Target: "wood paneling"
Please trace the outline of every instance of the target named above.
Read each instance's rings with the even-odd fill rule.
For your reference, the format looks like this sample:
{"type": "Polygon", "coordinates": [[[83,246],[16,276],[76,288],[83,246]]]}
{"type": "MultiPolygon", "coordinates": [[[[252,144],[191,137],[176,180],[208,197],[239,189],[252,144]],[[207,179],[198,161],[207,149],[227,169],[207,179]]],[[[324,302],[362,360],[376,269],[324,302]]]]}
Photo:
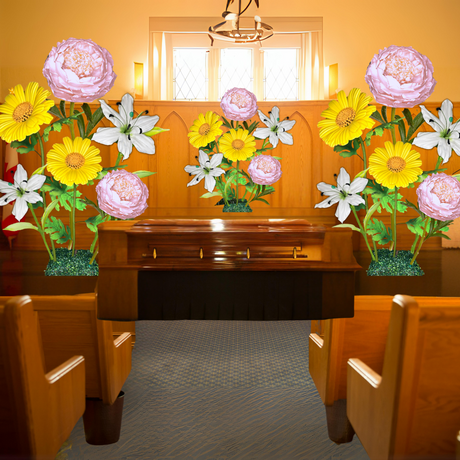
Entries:
{"type": "MultiPolygon", "coordinates": [[[[222,113],[218,102],[143,101],[135,101],[135,109],[138,113],[148,109],[150,115],[158,115],[160,119],[156,126],[171,129],[154,137],[157,154],[147,155],[134,150],[127,162],[127,171],[150,170],[158,173],[142,180],[149,186],[149,207],[140,218],[165,217],[206,217],[223,218],[222,208],[214,206],[218,199],[199,199],[206,192],[202,183],[193,187],[186,186],[190,178],[183,168],[189,164],[195,164],[198,150],[188,143],[187,131],[199,114],[211,110],[222,113]]],[[[281,119],[287,116],[297,121],[291,132],[294,139],[294,146],[280,144],[272,154],[281,157],[283,176],[275,185],[276,193],[268,197],[271,207],[259,202],[252,204],[254,217],[303,217],[311,222],[332,225],[339,223],[334,216],[336,206],[326,209],[315,209],[314,205],[322,200],[316,186],[318,182],[334,183],[334,177],[343,165],[352,177],[361,170],[362,164],[360,158],[342,158],[320,139],[317,124],[321,117],[321,112],[327,108],[328,101],[295,101],[275,103],[280,109],[281,119]]],[[[77,213],[77,248],[89,248],[93,235],[81,221],[94,214],[92,207],[77,213]]],[[[43,244],[38,232],[26,231],[19,234],[16,245],[23,248],[42,248],[43,244]]],[[[116,144],[109,146],[94,143],[101,151],[104,166],[114,165],[118,152],[116,144]]],[[[429,151],[419,148],[424,170],[434,169],[437,157],[436,149],[429,151]]],[[[413,234],[408,231],[405,225],[399,225],[398,230],[398,248],[409,248],[413,240],[413,234]]],[[[20,155],[20,161],[30,173],[40,166],[40,158],[33,153],[20,155]]],[[[377,146],[382,146],[385,140],[390,140],[390,134],[386,131],[382,138],[375,136],[367,150],[369,156],[377,146]]],[[[451,173],[460,168],[460,159],[454,152],[447,166],[447,173],[451,173]]],[[[66,125],[60,133],[51,132],[49,146],[69,135],[66,125]]],[[[81,192],[96,201],[95,185],[80,187],[81,192]]],[[[415,189],[403,190],[403,196],[416,203],[415,189]]],[[[398,222],[402,224],[416,215],[413,211],[398,216],[398,222]]],[[[438,248],[441,244],[437,238],[431,238],[423,248],[438,248]]],[[[259,102],[259,108],[266,114],[274,104],[269,102],[259,102]]],[[[62,209],[56,213],[68,225],[68,212],[62,209]]],[[[435,112],[440,103],[425,103],[427,109],[435,112]]],[[[390,222],[390,215],[384,212],[383,219],[387,226],[390,222]]],[[[111,126],[107,120],[103,119],[100,126],[111,126]]],[[[460,112],[458,108],[454,112],[454,118],[460,117],[460,112]]],[[[365,243],[360,239],[360,247],[365,249],[365,243]]],[[[352,214],[347,221],[354,223],[352,214]]],[[[94,111],[99,104],[91,104],[94,111]]],[[[242,162],[243,167],[247,168],[248,162],[242,162]]],[[[27,215],[27,220],[32,222],[32,217],[27,215]]],[[[419,109],[412,109],[413,114],[417,113],[419,109]]],[[[259,146],[263,141],[257,140],[259,146]]]]}

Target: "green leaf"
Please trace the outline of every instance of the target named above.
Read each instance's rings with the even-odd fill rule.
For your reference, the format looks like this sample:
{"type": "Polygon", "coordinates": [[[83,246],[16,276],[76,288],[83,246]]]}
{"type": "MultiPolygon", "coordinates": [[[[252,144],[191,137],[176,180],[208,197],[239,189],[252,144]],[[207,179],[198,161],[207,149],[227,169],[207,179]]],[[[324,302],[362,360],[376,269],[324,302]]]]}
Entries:
{"type": "Polygon", "coordinates": [[[58,204],[59,200],[57,199],[56,199],[52,201],[47,207],[41,218],[41,224],[43,231],[45,228],[45,223],[48,217],[51,212],[58,204]]]}
{"type": "Polygon", "coordinates": [[[61,113],[56,105],[55,105],[49,109],[48,112],[55,116],[59,118],[63,118],[62,117],[61,113]]]}
{"type": "Polygon", "coordinates": [[[22,141],[14,141],[10,143],[11,147],[15,149],[18,153],[23,154],[27,153],[31,151],[34,151],[35,147],[35,146],[38,142],[39,139],[38,134],[34,134],[30,136],[28,136],[22,141]]]}
{"type": "Polygon", "coordinates": [[[249,127],[247,121],[244,121],[243,124],[244,127],[247,131],[249,127]]]}
{"type": "Polygon", "coordinates": [[[406,133],[405,124],[402,118],[398,116],[394,117],[397,119],[398,123],[398,127],[402,143],[406,141],[406,133]]]}
{"type": "Polygon", "coordinates": [[[387,112],[387,108],[386,106],[382,106],[381,110],[382,116],[385,122],[388,123],[387,112]]]}
{"type": "Polygon", "coordinates": [[[356,154],[360,144],[358,140],[357,139],[353,139],[343,146],[339,145],[335,146],[334,149],[335,152],[340,152],[340,156],[345,157],[350,157],[356,154]],[[348,154],[345,152],[349,152],[348,154]]]}
{"type": "Polygon", "coordinates": [[[339,224],[332,227],[335,228],[349,228],[360,233],[361,233],[361,230],[357,227],[355,225],[349,224],[339,224]]]}
{"type": "Polygon", "coordinates": [[[339,153],[340,156],[344,158],[347,158],[358,154],[357,153],[356,151],[343,151],[339,153]]]}
{"type": "Polygon", "coordinates": [[[367,229],[368,223],[370,219],[374,213],[380,206],[380,202],[378,201],[371,206],[367,212],[363,222],[363,227],[365,232],[367,229]]]}
{"type": "Polygon", "coordinates": [[[101,216],[100,214],[95,215],[97,216],[93,216],[85,220],[85,222],[89,230],[93,231],[91,232],[95,232],[97,231],[97,227],[98,225],[106,220],[105,216],[101,216]]]}
{"type": "Polygon", "coordinates": [[[156,174],[156,172],[153,172],[141,170],[133,173],[134,174],[135,174],[140,178],[148,177],[152,175],[156,174]]]}
{"type": "Polygon", "coordinates": [[[45,169],[47,165],[46,163],[45,165],[40,167],[33,172],[31,176],[35,175],[39,174],[37,175],[41,175],[43,174],[45,169]]]}
{"type": "Polygon", "coordinates": [[[95,179],[95,180],[99,180],[101,179],[110,171],[126,168],[129,165],[125,164],[127,165],[120,165],[112,167],[103,168],[98,174],[95,179]]]}
{"type": "Polygon", "coordinates": [[[85,138],[85,124],[82,117],[77,117],[77,126],[79,131],[80,137],[85,138]]]}
{"type": "Polygon", "coordinates": [[[38,227],[35,226],[30,223],[26,222],[19,222],[10,225],[3,230],[6,231],[18,231],[28,229],[32,229],[38,231],[38,227]]]}
{"type": "Polygon", "coordinates": [[[89,122],[91,122],[93,118],[92,112],[90,107],[87,103],[83,103],[82,106],[82,108],[85,114],[88,121],[89,122]]]}
{"type": "Polygon", "coordinates": [[[262,190],[259,196],[263,196],[268,195],[275,192],[275,188],[271,186],[262,186],[262,190]]]}
{"type": "Polygon", "coordinates": [[[375,241],[380,245],[384,245],[392,241],[392,236],[390,228],[386,228],[382,222],[375,218],[374,217],[368,225],[367,233],[372,237],[373,241],[375,241]]]}
{"type": "Polygon", "coordinates": [[[384,121],[382,117],[378,111],[376,110],[370,117],[375,120],[382,124],[384,123],[384,121]]]}
{"type": "Polygon", "coordinates": [[[262,198],[259,197],[253,200],[254,201],[261,201],[267,204],[268,205],[270,205],[269,202],[262,198]]]}
{"type": "Polygon", "coordinates": [[[370,168],[368,168],[364,170],[359,172],[360,173],[356,174],[355,179],[358,178],[365,178],[367,173],[369,169],[370,168]]]}
{"type": "Polygon", "coordinates": [[[408,130],[406,138],[408,143],[413,141],[409,141],[413,135],[423,123],[424,122],[423,115],[421,112],[417,114],[408,130]]]}
{"type": "Polygon", "coordinates": [[[45,232],[50,235],[51,239],[56,241],[59,244],[63,244],[70,240],[71,236],[70,235],[70,227],[63,224],[61,220],[59,220],[52,216],[45,224],[45,232]]]}
{"type": "MultiPolygon", "coordinates": [[[[368,184],[367,188],[362,192],[365,194],[371,194],[374,203],[378,201],[380,206],[377,208],[377,212],[381,213],[383,209],[390,213],[393,211],[394,195],[394,190],[391,190],[383,186],[372,180],[368,180],[368,184]]],[[[398,199],[397,210],[402,213],[406,212],[407,208],[406,203],[401,201],[402,195],[398,193],[398,199]]]]}
{"type": "Polygon", "coordinates": [[[413,124],[413,120],[412,115],[409,109],[405,108],[403,111],[404,116],[407,121],[409,126],[411,126],[413,124]]]}
{"type": "Polygon", "coordinates": [[[203,194],[200,198],[209,198],[218,196],[222,197],[222,192],[220,191],[215,191],[217,192],[212,192],[203,194]]]}
{"type": "Polygon", "coordinates": [[[66,115],[65,106],[66,102],[63,100],[61,100],[60,103],[60,110],[62,114],[63,118],[64,118],[68,117],[66,115]]]}
{"type": "Polygon", "coordinates": [[[449,240],[451,240],[452,239],[448,236],[442,233],[435,233],[433,234],[428,236],[425,240],[425,241],[430,238],[433,237],[439,237],[449,240]]]}
{"type": "Polygon", "coordinates": [[[91,137],[89,136],[91,132],[97,124],[101,121],[104,116],[103,112],[101,107],[99,107],[94,113],[92,116],[92,120],[88,123],[86,131],[86,137],[89,138],[91,137]]]}
{"type": "Polygon", "coordinates": [[[273,156],[271,157],[278,160],[282,160],[282,157],[273,156]]]}
{"type": "Polygon", "coordinates": [[[410,220],[406,222],[408,229],[413,233],[420,236],[423,236],[425,224],[425,219],[420,216],[415,217],[417,218],[410,219],[410,220]]]}

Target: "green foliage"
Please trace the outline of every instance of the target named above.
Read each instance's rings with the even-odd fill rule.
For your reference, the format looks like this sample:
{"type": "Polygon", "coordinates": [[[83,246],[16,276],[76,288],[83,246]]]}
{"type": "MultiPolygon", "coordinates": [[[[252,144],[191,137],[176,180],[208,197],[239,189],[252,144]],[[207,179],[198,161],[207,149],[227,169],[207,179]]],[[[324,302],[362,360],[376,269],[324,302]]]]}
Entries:
{"type": "Polygon", "coordinates": [[[57,241],[55,242],[59,244],[63,244],[70,240],[71,236],[70,235],[70,227],[63,224],[61,220],[59,220],[52,216],[45,224],[45,233],[49,234],[51,239],[57,241]]]}
{"type": "Polygon", "coordinates": [[[216,192],[211,192],[203,194],[200,198],[206,198],[217,197],[222,197],[222,192],[220,191],[214,191],[216,192]]]}
{"type": "Polygon", "coordinates": [[[72,125],[75,119],[77,119],[77,123],[79,123],[79,118],[81,118],[82,114],[81,112],[76,112],[75,114],[70,117],[62,118],[56,121],[45,128],[43,134],[43,141],[46,142],[49,140],[49,134],[51,131],[55,131],[59,132],[62,130],[62,126],[63,124],[72,125]]]}
{"type": "Polygon", "coordinates": [[[375,120],[382,124],[384,123],[384,121],[382,117],[378,111],[376,110],[370,117],[375,120]]]}
{"type": "Polygon", "coordinates": [[[412,143],[414,141],[411,138],[418,129],[423,123],[424,121],[422,113],[421,112],[416,115],[416,116],[409,125],[409,129],[408,129],[406,138],[406,142],[412,143]]]}
{"type": "Polygon", "coordinates": [[[55,105],[49,109],[48,112],[55,116],[55,117],[62,118],[62,114],[59,110],[59,108],[55,105]]]}
{"type": "Polygon", "coordinates": [[[23,141],[14,141],[10,144],[12,148],[16,149],[17,153],[24,154],[35,150],[35,145],[38,143],[39,137],[38,133],[37,133],[26,137],[23,141]]]}
{"type": "Polygon", "coordinates": [[[361,230],[357,227],[355,225],[349,224],[339,224],[337,225],[336,225],[332,228],[351,228],[351,229],[360,233],[361,233],[361,230]]]}
{"type": "Polygon", "coordinates": [[[38,227],[37,227],[30,223],[26,222],[17,222],[19,223],[14,223],[5,228],[4,231],[18,231],[28,229],[32,229],[38,231],[38,227]]]}
{"type": "Polygon", "coordinates": [[[133,173],[134,174],[138,176],[140,178],[148,177],[157,173],[155,172],[141,170],[133,173]]]}
{"type": "MultiPolygon", "coordinates": [[[[59,211],[61,205],[67,210],[71,212],[73,200],[73,190],[64,184],[57,181],[52,177],[47,176],[46,183],[42,186],[41,191],[48,192],[53,200],[58,199],[59,203],[56,206],[56,210],[59,211]]],[[[81,193],[77,189],[76,194],[77,197],[76,202],[76,209],[82,211],[86,209],[86,204],[84,200],[80,199],[81,193]]]]}
{"type": "Polygon", "coordinates": [[[375,241],[380,245],[384,245],[392,241],[392,234],[390,226],[387,228],[382,222],[375,218],[368,223],[367,229],[367,233],[372,237],[373,241],[375,241]]]}
{"type": "Polygon", "coordinates": [[[401,141],[404,142],[406,141],[406,129],[404,121],[405,120],[398,115],[396,115],[395,118],[396,119],[398,123],[398,127],[400,135],[401,141]]]}
{"type": "Polygon", "coordinates": [[[97,216],[93,216],[85,220],[86,225],[90,231],[91,230],[93,232],[97,232],[97,227],[98,225],[106,220],[106,217],[99,214],[95,215],[97,216]]]}
{"type": "Polygon", "coordinates": [[[65,109],[65,103],[67,103],[63,100],[61,100],[60,103],[60,110],[62,114],[62,118],[66,118],[67,117],[65,109]]]}
{"type": "Polygon", "coordinates": [[[334,147],[334,151],[339,153],[340,157],[347,158],[352,156],[357,155],[357,151],[360,147],[360,143],[358,139],[353,139],[343,146],[338,145],[334,147]]]}
{"type": "Polygon", "coordinates": [[[91,132],[95,127],[102,119],[104,116],[101,106],[92,114],[92,116],[91,120],[88,120],[88,124],[87,124],[85,136],[90,139],[92,138],[92,134],[90,135],[91,132]]]}
{"type": "MultiPolygon", "coordinates": [[[[391,213],[393,212],[394,196],[394,191],[382,186],[375,181],[369,179],[368,186],[364,189],[363,194],[371,194],[374,203],[379,202],[380,206],[377,207],[377,212],[381,213],[382,208],[391,213]]],[[[400,200],[403,198],[401,194],[398,193],[397,211],[403,213],[407,211],[407,204],[400,200]]]]}
{"type": "Polygon", "coordinates": [[[417,218],[410,219],[410,220],[406,222],[408,229],[413,233],[420,236],[423,236],[425,227],[425,223],[426,223],[424,218],[420,216],[415,217],[417,218]]]}

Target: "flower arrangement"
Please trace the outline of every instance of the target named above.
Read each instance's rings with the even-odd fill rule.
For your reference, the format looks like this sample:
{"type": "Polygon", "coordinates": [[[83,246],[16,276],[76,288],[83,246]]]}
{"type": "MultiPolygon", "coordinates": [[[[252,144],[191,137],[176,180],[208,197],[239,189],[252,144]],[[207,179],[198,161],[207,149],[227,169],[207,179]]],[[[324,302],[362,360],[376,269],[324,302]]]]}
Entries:
{"type": "Polygon", "coordinates": [[[70,38],[53,48],[45,61],[43,72],[54,95],[62,99],[58,105],[47,99],[51,93],[34,82],[29,83],[25,91],[21,85],[16,85],[5,98],[5,103],[0,106],[0,137],[22,154],[35,151],[41,158],[41,167],[32,173],[30,179],[22,166],[18,164],[13,183],[0,180],[0,192],[5,194],[0,200],[0,206],[15,200],[13,215],[20,222],[29,209],[36,224],[21,222],[10,225],[4,230],[11,231],[30,229],[39,232],[51,259],[45,274],[66,275],[79,274],[94,275],[98,273],[97,265],[94,261],[98,252],[98,224],[109,220],[130,219],[140,216],[147,207],[148,189],[141,179],[155,173],[147,171],[127,172],[121,161],[128,159],[134,146],[140,153],[155,154],[155,146],[152,136],[165,130],[154,127],[160,118],[142,113],[134,118],[133,97],[126,93],[118,104],[119,112],[111,108],[104,100],[100,99],[100,107],[93,113],[88,103],[105,95],[113,86],[116,76],[113,70],[113,59],[109,52],[92,41],[70,38]],[[89,205],[98,212],[84,222],[95,235],[89,251],[82,250],[76,251],[76,211],[84,211],[89,205]],[[114,166],[102,168],[99,148],[93,143],[109,145],[118,142],[119,154],[114,166]],[[47,149],[50,131],[62,131],[63,125],[67,125],[71,137],[64,137],[62,143],[57,142],[47,149]],[[83,196],[77,187],[81,185],[94,185],[94,181],[99,181],[96,187],[97,203],[83,196]],[[59,211],[61,206],[69,212],[69,227],[53,215],[53,211],[59,211]],[[105,115],[115,127],[95,128],[105,115]],[[75,111],[74,102],[82,102],[81,111],[75,111]],[[35,212],[38,207],[44,208],[40,217],[35,212]],[[75,121],[80,135],[75,135],[75,121]],[[67,249],[55,246],[67,244],[67,249]],[[82,267],[82,260],[86,261],[86,267],[82,267]],[[51,175],[44,175],[46,169],[51,175]]]}
{"type": "Polygon", "coordinates": [[[201,198],[221,197],[217,204],[224,204],[223,212],[252,212],[249,203],[257,200],[269,204],[264,197],[276,191],[272,185],[280,179],[282,173],[279,158],[264,153],[277,147],[278,141],[290,145],[294,144],[292,136],[288,131],[295,125],[295,120],[284,119],[280,121],[278,107],[274,106],[268,117],[258,109],[256,96],[244,88],[232,88],[225,93],[220,102],[224,117],[210,111],[199,116],[194,122],[188,134],[190,143],[199,150],[198,161],[200,165],[187,165],[184,170],[194,177],[186,186],[193,186],[205,179],[204,185],[207,192],[201,198]],[[249,122],[258,113],[260,120],[266,127],[258,128],[259,122],[249,122]],[[240,165],[241,161],[250,161],[246,172],[240,165]],[[265,140],[260,148],[256,148],[256,138],[265,140]],[[244,194],[240,198],[240,187],[244,187],[244,194]],[[222,132],[222,126],[228,131],[222,132]]]}
{"type": "Polygon", "coordinates": [[[433,77],[433,66],[429,59],[410,47],[389,46],[374,56],[368,67],[365,78],[376,101],[383,105],[380,111],[370,104],[371,98],[355,88],[346,96],[342,90],[338,94],[338,99],[330,102],[329,107],[321,114],[325,119],[318,123],[320,137],[344,158],[357,156],[363,161],[363,169],[352,181],[344,168],[336,175],[337,185],[330,185],[322,182],[317,185],[318,190],[327,198],[314,207],[325,208],[337,204],[336,216],[341,223],[338,227],[349,227],[363,236],[372,259],[368,275],[424,275],[416,260],[424,241],[432,237],[449,238],[445,233],[455,218],[460,216],[460,189],[459,176],[447,176],[439,166],[448,161],[453,150],[460,156],[460,120],[453,123],[453,104],[447,99],[438,110],[439,118],[432,114],[421,104],[421,112],[414,116],[409,109],[425,101],[433,93],[436,82],[433,77]],[[414,241],[410,251],[397,251],[397,213],[405,213],[411,207],[419,216],[406,222],[409,230],[415,234],[414,241]],[[419,153],[413,146],[429,149],[438,146],[438,159],[434,171],[423,171],[419,153]],[[390,131],[392,140],[377,148],[369,156],[366,149],[374,135],[382,136],[385,129],[390,131]],[[416,182],[420,184],[417,190],[418,203],[411,203],[399,193],[399,189],[415,187],[416,182]],[[385,210],[391,214],[391,224],[388,228],[374,215],[385,210]],[[435,131],[415,134],[425,120],[435,131]],[[358,226],[344,222],[352,211],[358,226]],[[357,212],[365,208],[364,219],[360,219],[357,212]],[[404,266],[398,260],[398,253],[407,262],[404,266]],[[376,245],[389,245],[389,249],[377,249],[376,245]],[[396,108],[403,108],[401,116],[396,114],[396,108]]]}

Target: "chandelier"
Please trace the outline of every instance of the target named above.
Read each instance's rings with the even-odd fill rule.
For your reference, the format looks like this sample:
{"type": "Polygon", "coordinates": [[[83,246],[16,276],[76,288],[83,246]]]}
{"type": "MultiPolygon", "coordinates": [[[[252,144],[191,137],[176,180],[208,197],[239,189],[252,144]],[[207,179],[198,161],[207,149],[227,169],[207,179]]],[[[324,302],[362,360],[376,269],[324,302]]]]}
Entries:
{"type": "MultiPolygon", "coordinates": [[[[246,6],[242,10],[242,0],[238,0],[238,13],[229,11],[229,7],[236,0],[227,0],[226,8],[222,15],[225,21],[214,26],[209,26],[209,35],[211,39],[211,47],[215,38],[216,39],[230,41],[236,43],[247,43],[260,42],[271,37],[274,32],[271,26],[262,22],[260,17],[257,15],[253,17],[242,17],[243,13],[249,8],[253,0],[249,0],[246,6]]],[[[259,9],[259,0],[254,0],[255,4],[259,9]]]]}

